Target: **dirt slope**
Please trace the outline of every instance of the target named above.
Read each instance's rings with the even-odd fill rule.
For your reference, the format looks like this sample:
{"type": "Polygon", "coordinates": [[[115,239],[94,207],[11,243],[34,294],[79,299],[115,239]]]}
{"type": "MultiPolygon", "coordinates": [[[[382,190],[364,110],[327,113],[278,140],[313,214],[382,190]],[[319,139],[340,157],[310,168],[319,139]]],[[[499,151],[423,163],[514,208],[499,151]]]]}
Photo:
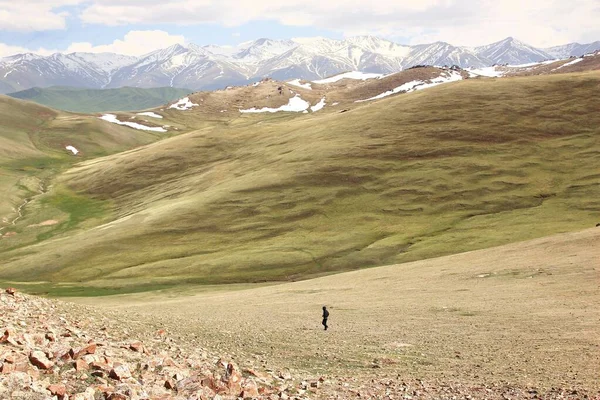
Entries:
{"type": "Polygon", "coordinates": [[[598,289],[600,265],[600,227],[579,232],[562,234],[505,246],[405,264],[352,272],[306,281],[245,290],[226,290],[197,292],[193,289],[88,300],[101,308],[130,311],[140,320],[149,319],[177,331],[183,337],[201,336],[209,347],[228,350],[237,354],[258,354],[273,370],[282,365],[307,370],[330,381],[323,393],[342,392],[341,398],[355,398],[354,389],[367,398],[384,398],[387,390],[395,396],[416,390],[421,392],[414,398],[450,398],[458,393],[462,398],[532,398],[579,398],[599,396],[600,350],[600,293],[598,289]],[[325,303],[330,309],[330,330],[323,332],[320,323],[320,309],[325,303]]]}

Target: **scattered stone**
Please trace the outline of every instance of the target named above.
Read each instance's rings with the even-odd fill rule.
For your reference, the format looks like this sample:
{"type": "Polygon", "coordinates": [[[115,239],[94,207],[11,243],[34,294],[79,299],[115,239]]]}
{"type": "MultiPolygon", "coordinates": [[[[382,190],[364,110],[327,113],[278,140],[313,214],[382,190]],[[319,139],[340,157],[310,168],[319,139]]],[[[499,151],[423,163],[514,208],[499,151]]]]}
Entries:
{"type": "Polygon", "coordinates": [[[144,347],[142,343],[143,342],[137,341],[132,343],[131,343],[129,348],[134,351],[136,352],[143,353],[144,351],[144,347]]]}
{"type": "Polygon", "coordinates": [[[109,376],[110,377],[116,380],[122,381],[123,380],[131,377],[132,376],[128,366],[124,364],[115,367],[110,371],[109,376]]]}
{"type": "Polygon", "coordinates": [[[48,392],[49,390],[52,396],[57,396],[60,398],[64,397],[66,393],[66,386],[63,384],[52,384],[47,387],[48,392]]]}
{"type": "Polygon", "coordinates": [[[177,387],[172,379],[167,379],[164,384],[164,387],[170,390],[173,390],[177,387]]]}
{"type": "Polygon", "coordinates": [[[127,395],[120,393],[112,393],[105,399],[110,400],[128,400],[130,399],[127,395]]]}
{"type": "Polygon", "coordinates": [[[76,371],[81,371],[88,370],[89,368],[89,364],[85,361],[82,359],[76,359],[74,363],[74,367],[76,371]]]}
{"type": "MultiPolygon", "coordinates": [[[[503,383],[471,386],[454,382],[428,382],[397,377],[377,378],[393,370],[394,359],[378,358],[371,363],[383,367],[372,371],[372,379],[361,381],[359,377],[343,378],[328,376],[306,377],[302,380],[285,368],[276,372],[255,367],[240,369],[245,363],[237,358],[235,365],[230,358],[212,354],[195,344],[187,346],[177,337],[156,332],[153,327],[138,329],[116,316],[118,323],[90,308],[30,296],[17,292],[10,294],[0,291],[1,328],[0,333],[0,399],[112,400],[174,400],[195,399],[226,400],[235,399],[304,400],[308,398],[323,399],[351,399],[356,398],[398,400],[403,399],[462,399],[475,400],[504,398],[519,399],[600,399],[600,392],[589,392],[575,385],[566,389],[519,388],[503,383]],[[132,341],[133,334],[141,340],[132,341]]],[[[482,368],[483,363],[475,365],[482,368]]]]}
{"type": "Polygon", "coordinates": [[[251,379],[247,379],[243,385],[242,388],[242,393],[241,391],[240,397],[245,398],[254,398],[259,396],[259,390],[257,385],[255,381],[251,379]]]}
{"type": "Polygon", "coordinates": [[[79,348],[71,348],[68,354],[72,357],[71,358],[75,360],[84,355],[90,354],[94,354],[96,352],[97,346],[95,343],[91,343],[87,345],[79,348]]]}
{"type": "Polygon", "coordinates": [[[54,363],[48,359],[45,353],[41,351],[32,351],[30,354],[29,359],[32,364],[38,368],[46,370],[52,368],[54,365],[54,363]]]}

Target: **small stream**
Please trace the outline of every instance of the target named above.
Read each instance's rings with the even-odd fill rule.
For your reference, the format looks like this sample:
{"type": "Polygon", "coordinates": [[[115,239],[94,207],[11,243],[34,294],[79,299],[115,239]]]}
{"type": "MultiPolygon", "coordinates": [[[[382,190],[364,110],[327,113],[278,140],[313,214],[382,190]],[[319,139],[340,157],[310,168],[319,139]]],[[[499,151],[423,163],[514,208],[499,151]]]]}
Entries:
{"type": "Polygon", "coordinates": [[[39,193],[33,197],[24,199],[22,204],[19,205],[16,210],[17,216],[10,222],[6,225],[0,228],[0,235],[3,230],[11,226],[15,226],[18,220],[23,217],[23,208],[31,201],[37,197],[45,193],[48,191],[41,180],[38,189],[39,193]]]}

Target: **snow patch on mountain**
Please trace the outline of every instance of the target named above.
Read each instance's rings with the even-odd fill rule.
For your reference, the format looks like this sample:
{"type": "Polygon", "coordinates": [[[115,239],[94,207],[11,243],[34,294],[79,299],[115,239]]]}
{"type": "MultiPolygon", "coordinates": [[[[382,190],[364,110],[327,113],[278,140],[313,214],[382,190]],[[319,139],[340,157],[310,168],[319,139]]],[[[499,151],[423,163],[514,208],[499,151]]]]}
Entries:
{"type": "Polygon", "coordinates": [[[132,122],[124,122],[118,120],[116,115],[112,114],[106,114],[99,118],[108,122],[126,126],[136,129],[141,130],[160,132],[167,132],[167,130],[161,127],[151,127],[136,123],[132,122]]]}
{"type": "Polygon", "coordinates": [[[288,84],[299,87],[304,89],[311,90],[312,90],[311,83],[304,83],[304,84],[300,82],[300,79],[297,79],[287,82],[288,84]]]}
{"type": "Polygon", "coordinates": [[[153,112],[140,112],[142,113],[137,113],[137,115],[145,116],[149,116],[150,117],[162,119],[163,117],[160,115],[153,112]]]}
{"type": "Polygon", "coordinates": [[[311,104],[301,98],[297,93],[294,97],[290,98],[288,103],[278,108],[270,108],[266,107],[259,109],[254,108],[243,110],[238,110],[242,113],[263,113],[267,112],[271,113],[280,112],[303,112],[307,110],[311,104]]]}
{"type": "Polygon", "coordinates": [[[195,106],[198,106],[198,104],[192,103],[189,98],[190,97],[186,97],[181,99],[177,102],[168,107],[170,108],[168,109],[175,109],[181,111],[185,111],[190,109],[195,106]]]}
{"type": "Polygon", "coordinates": [[[557,68],[556,69],[556,70],[573,65],[578,63],[584,60],[582,59],[584,58],[577,58],[573,60],[562,65],[557,68]]]}
{"type": "Polygon", "coordinates": [[[367,99],[354,101],[357,102],[365,102],[380,99],[398,93],[404,92],[408,93],[414,91],[421,90],[447,83],[458,81],[463,79],[461,74],[451,71],[443,74],[436,78],[427,81],[417,80],[411,81],[404,84],[389,91],[387,91],[378,95],[367,99]]]}
{"type": "Polygon", "coordinates": [[[71,152],[72,152],[73,155],[77,155],[79,152],[80,151],[73,146],[69,145],[65,147],[65,149],[71,152]]]}
{"type": "Polygon", "coordinates": [[[343,79],[366,80],[371,79],[379,79],[383,77],[383,74],[373,73],[366,73],[359,71],[352,71],[333,76],[328,78],[317,80],[311,82],[318,84],[323,84],[334,83],[339,81],[343,79]]]}
{"type": "Polygon", "coordinates": [[[491,67],[467,69],[467,71],[471,77],[483,76],[484,77],[500,77],[505,76],[503,72],[496,69],[496,65],[491,67]]]}
{"type": "Polygon", "coordinates": [[[325,97],[324,97],[315,105],[310,107],[310,108],[312,112],[316,112],[320,110],[325,107],[326,103],[325,101],[325,97]]]}

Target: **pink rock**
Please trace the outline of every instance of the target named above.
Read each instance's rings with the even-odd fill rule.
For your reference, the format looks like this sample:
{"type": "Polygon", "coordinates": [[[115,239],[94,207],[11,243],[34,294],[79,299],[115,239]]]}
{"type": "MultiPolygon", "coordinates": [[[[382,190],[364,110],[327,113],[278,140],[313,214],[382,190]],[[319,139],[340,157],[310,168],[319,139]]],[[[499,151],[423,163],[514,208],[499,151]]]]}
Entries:
{"type": "Polygon", "coordinates": [[[95,343],[91,343],[86,346],[79,348],[72,348],[69,353],[72,359],[76,359],[84,355],[90,354],[94,354],[96,352],[97,346],[95,343]]]}
{"type": "Polygon", "coordinates": [[[251,397],[252,398],[257,397],[259,396],[258,387],[255,381],[251,379],[247,379],[245,383],[244,383],[242,387],[242,391],[240,395],[243,398],[251,397]]]}
{"type": "Polygon", "coordinates": [[[228,393],[236,395],[240,393],[241,389],[241,384],[242,376],[239,370],[231,362],[227,366],[226,373],[223,377],[222,381],[227,385],[228,393]]]}
{"type": "Polygon", "coordinates": [[[175,388],[176,386],[173,380],[171,379],[167,379],[164,384],[164,387],[170,390],[176,389],[175,388]]]}
{"type": "Polygon", "coordinates": [[[109,376],[114,379],[121,381],[121,380],[129,378],[132,376],[128,366],[123,364],[115,367],[110,371],[109,376]]]}
{"type": "Polygon", "coordinates": [[[129,398],[127,395],[119,393],[111,393],[107,398],[107,400],[129,400],[129,398]]]}
{"type": "Polygon", "coordinates": [[[74,362],[74,366],[77,371],[80,371],[87,370],[89,367],[88,363],[82,359],[78,359],[74,362]]]}
{"type": "Polygon", "coordinates": [[[41,369],[49,369],[53,367],[54,363],[48,359],[45,353],[41,351],[32,351],[30,354],[29,359],[32,364],[37,367],[41,369]]]}
{"type": "Polygon", "coordinates": [[[16,335],[15,331],[11,328],[7,328],[4,333],[2,337],[0,339],[0,343],[8,342],[14,346],[18,346],[16,335]]]}
{"type": "Polygon", "coordinates": [[[66,386],[62,384],[52,384],[47,387],[47,388],[53,396],[57,396],[60,398],[64,397],[66,393],[66,386]]]}
{"type": "Polygon", "coordinates": [[[144,347],[141,341],[136,341],[132,343],[131,343],[129,348],[134,351],[136,352],[143,353],[144,351],[144,347]]]}

